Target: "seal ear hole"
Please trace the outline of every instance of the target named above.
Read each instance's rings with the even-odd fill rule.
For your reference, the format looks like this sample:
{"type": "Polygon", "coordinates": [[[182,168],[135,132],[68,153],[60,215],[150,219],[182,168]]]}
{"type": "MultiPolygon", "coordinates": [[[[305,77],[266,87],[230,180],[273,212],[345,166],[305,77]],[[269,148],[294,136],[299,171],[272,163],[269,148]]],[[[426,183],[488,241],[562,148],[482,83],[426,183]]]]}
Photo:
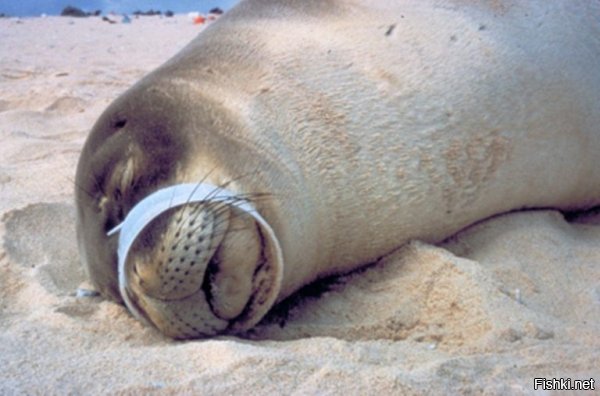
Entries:
{"type": "Polygon", "coordinates": [[[119,119],[113,123],[113,128],[119,130],[117,129],[122,129],[127,124],[127,120],[125,119],[119,119]]]}

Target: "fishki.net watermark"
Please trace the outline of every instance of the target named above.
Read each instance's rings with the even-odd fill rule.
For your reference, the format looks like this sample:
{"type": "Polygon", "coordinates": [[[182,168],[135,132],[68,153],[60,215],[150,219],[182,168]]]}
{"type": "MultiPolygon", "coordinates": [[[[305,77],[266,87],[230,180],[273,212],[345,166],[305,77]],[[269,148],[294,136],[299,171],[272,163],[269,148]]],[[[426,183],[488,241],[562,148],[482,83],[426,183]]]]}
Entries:
{"type": "Polygon", "coordinates": [[[595,390],[595,381],[593,378],[587,379],[558,378],[557,378],[534,378],[533,381],[534,386],[534,390],[595,390]]]}

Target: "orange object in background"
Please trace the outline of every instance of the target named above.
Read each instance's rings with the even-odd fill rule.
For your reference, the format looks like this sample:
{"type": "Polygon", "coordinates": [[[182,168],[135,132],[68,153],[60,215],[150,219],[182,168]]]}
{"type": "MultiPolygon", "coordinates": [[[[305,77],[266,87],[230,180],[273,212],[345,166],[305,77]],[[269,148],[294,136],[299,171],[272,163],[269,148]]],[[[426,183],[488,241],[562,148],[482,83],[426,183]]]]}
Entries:
{"type": "Polygon", "coordinates": [[[206,19],[204,16],[200,15],[194,18],[194,24],[201,24],[205,23],[206,19]]]}

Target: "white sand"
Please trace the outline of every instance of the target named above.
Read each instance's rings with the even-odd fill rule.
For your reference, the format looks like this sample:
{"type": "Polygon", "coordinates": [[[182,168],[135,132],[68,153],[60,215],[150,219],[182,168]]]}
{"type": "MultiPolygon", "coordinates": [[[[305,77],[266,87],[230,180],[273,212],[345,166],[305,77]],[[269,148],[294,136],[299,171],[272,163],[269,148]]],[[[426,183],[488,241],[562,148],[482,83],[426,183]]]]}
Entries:
{"type": "Polygon", "coordinates": [[[0,21],[0,239],[0,394],[94,394],[99,393],[122,394],[373,394],[533,394],[533,377],[564,377],[600,380],[600,226],[592,214],[569,224],[559,212],[543,211],[509,214],[475,225],[439,248],[416,241],[366,270],[340,278],[279,308],[244,339],[231,337],[191,342],[174,342],[135,321],[123,307],[96,297],[76,297],[76,289],[87,286],[78,261],[74,227],[73,180],[80,149],[97,116],[116,96],[191,40],[201,30],[182,17],[167,19],[147,16],[128,25],[110,25],[98,19],[53,18],[0,21]]]}

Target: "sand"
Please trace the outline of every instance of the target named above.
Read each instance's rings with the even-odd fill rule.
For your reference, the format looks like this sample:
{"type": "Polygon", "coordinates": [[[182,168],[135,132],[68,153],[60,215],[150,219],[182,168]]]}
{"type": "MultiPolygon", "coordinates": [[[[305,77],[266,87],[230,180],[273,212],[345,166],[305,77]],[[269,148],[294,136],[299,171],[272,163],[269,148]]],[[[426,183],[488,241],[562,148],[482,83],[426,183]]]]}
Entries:
{"type": "Polygon", "coordinates": [[[0,19],[0,325],[0,394],[349,394],[533,394],[534,377],[600,380],[600,216],[591,212],[567,221],[561,213],[547,210],[513,213],[493,218],[469,228],[438,247],[414,241],[366,269],[314,285],[276,308],[258,327],[241,338],[226,337],[188,342],[171,341],[133,319],[122,306],[81,292],[90,288],[80,267],[74,231],[74,173],[84,140],[101,111],[120,93],[180,49],[202,29],[181,16],[174,18],[144,17],[128,25],[103,23],[99,18],[80,19],[53,17],[20,20],[0,19]]]}

